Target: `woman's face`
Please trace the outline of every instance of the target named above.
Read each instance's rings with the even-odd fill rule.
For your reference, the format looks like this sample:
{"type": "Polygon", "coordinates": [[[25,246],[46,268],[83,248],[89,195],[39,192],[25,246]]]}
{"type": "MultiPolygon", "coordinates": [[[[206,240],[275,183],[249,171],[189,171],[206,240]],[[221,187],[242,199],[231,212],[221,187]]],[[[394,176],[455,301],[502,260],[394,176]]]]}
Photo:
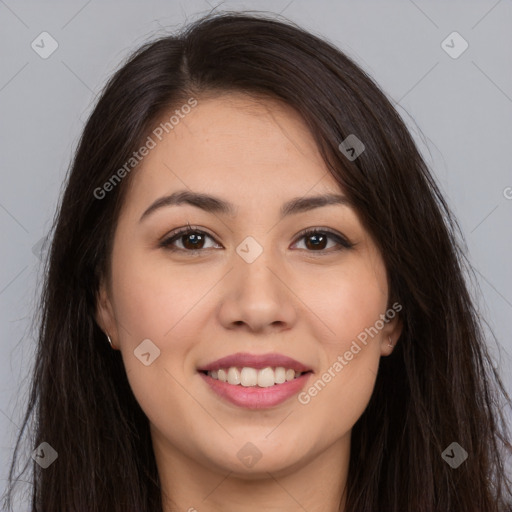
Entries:
{"type": "Polygon", "coordinates": [[[190,466],[242,475],[285,474],[314,460],[329,448],[334,457],[348,456],[351,429],[364,410],[373,391],[380,356],[390,354],[389,337],[394,344],[401,332],[397,315],[386,324],[381,320],[389,307],[386,271],[380,254],[352,208],[345,202],[310,200],[328,194],[339,196],[343,193],[329,173],[305,124],[293,110],[273,100],[259,101],[234,93],[202,100],[159,139],[134,172],[117,225],[113,244],[111,284],[101,288],[97,319],[121,353],[132,390],[150,422],[155,454],[159,460],[185,460],[190,466]],[[171,239],[175,231],[189,224],[196,231],[171,239]],[[193,198],[182,202],[162,199],[180,192],[193,198]],[[194,194],[210,195],[216,199],[194,199],[194,194]],[[304,235],[300,232],[317,228],[320,233],[304,235]],[[208,376],[202,369],[223,370],[208,376]],[[216,362],[233,355],[234,359],[216,362]]]}

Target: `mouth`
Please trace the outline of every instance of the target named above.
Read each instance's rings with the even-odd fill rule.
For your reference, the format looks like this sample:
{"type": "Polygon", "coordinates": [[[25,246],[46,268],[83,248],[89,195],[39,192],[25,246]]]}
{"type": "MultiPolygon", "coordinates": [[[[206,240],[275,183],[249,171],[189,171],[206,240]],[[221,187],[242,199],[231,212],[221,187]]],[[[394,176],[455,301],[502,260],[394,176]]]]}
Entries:
{"type": "MultiPolygon", "coordinates": [[[[244,367],[240,373],[240,383],[236,384],[231,384],[227,381],[221,381],[218,377],[218,373],[222,370],[217,371],[217,379],[208,374],[211,372],[198,372],[202,379],[208,385],[208,389],[223,400],[238,407],[249,409],[267,409],[278,406],[289,400],[300,392],[304,388],[312,373],[311,371],[305,372],[300,372],[297,377],[294,372],[293,378],[282,383],[275,383],[275,379],[271,385],[271,372],[275,374],[274,370],[271,368],[259,370],[262,372],[265,386],[259,386],[258,383],[251,385],[242,385],[242,378],[246,379],[245,374],[253,372],[243,372],[248,367],[244,367]]],[[[249,384],[254,382],[254,373],[250,378],[249,384]]],[[[236,373],[231,370],[231,374],[236,377],[236,373]]],[[[278,379],[280,372],[278,369],[277,374],[278,379]]]]}
{"type": "Polygon", "coordinates": [[[211,391],[232,404],[251,409],[263,409],[279,405],[301,391],[312,374],[313,370],[293,359],[279,354],[256,355],[246,354],[235,354],[220,359],[198,369],[198,372],[211,391]]]}
{"type": "Polygon", "coordinates": [[[233,366],[228,368],[221,368],[218,370],[200,370],[199,372],[217,381],[227,383],[234,386],[266,388],[283,384],[294,380],[304,375],[313,372],[309,371],[300,372],[291,368],[279,367],[266,367],[261,369],[257,369],[252,367],[237,367],[233,366]]]}

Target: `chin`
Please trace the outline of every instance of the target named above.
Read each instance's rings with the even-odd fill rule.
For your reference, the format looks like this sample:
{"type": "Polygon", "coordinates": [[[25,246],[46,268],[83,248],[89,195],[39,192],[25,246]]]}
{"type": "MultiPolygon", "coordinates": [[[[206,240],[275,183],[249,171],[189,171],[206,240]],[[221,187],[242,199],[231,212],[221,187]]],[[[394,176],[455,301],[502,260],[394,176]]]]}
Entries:
{"type": "Polygon", "coordinates": [[[244,436],[244,439],[251,439],[255,441],[233,441],[226,449],[222,450],[222,454],[214,453],[209,460],[223,472],[229,472],[237,478],[249,480],[268,479],[270,473],[274,475],[292,473],[305,464],[307,453],[297,453],[297,442],[290,442],[288,446],[281,443],[277,446],[265,439],[264,435],[260,434],[252,436],[244,436]]]}

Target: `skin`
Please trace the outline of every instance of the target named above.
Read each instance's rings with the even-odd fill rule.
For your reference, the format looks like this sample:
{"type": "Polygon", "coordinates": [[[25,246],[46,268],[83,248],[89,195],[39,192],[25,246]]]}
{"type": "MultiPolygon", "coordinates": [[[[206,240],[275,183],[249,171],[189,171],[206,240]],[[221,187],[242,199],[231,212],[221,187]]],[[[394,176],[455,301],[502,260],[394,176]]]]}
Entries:
{"type": "Polygon", "coordinates": [[[235,352],[281,353],[304,363],[314,370],[306,389],[342,355],[362,331],[371,326],[389,309],[387,274],[381,255],[351,206],[334,204],[279,218],[280,205],[292,198],[342,192],[328,171],[309,132],[298,113],[274,100],[257,100],[241,93],[231,93],[197,100],[199,104],[146,156],[132,178],[114,236],[110,279],[104,280],[99,291],[97,321],[121,353],[132,390],[150,421],[153,445],[162,487],[164,510],[217,511],[328,511],[343,510],[352,427],[366,408],[374,387],[380,357],[389,355],[402,330],[398,316],[388,322],[308,404],[300,404],[296,395],[278,406],[261,410],[250,410],[235,406],[214,394],[196,371],[198,367],[235,352]],[[236,216],[208,212],[188,204],[162,207],[140,221],[141,214],[157,199],[175,191],[188,190],[215,195],[235,205],[236,216]],[[207,233],[200,253],[192,255],[190,236],[175,240],[176,253],[159,246],[159,241],[188,223],[207,233]],[[334,230],[356,245],[347,250],[331,238],[317,250],[310,237],[296,237],[302,229],[318,227],[334,230]],[[245,262],[235,249],[249,235],[263,247],[263,253],[252,263],[245,262]],[[160,349],[160,356],[146,367],[133,353],[144,339],[149,339],[160,349]],[[261,459],[249,469],[236,455],[247,442],[253,443],[261,453],[261,459]]]}

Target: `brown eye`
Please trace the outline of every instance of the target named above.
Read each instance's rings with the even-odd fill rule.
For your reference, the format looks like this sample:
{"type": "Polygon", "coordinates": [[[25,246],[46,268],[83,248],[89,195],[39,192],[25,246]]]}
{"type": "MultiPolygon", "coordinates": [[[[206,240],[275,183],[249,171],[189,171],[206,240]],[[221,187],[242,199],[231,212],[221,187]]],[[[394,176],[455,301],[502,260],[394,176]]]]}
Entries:
{"type": "Polygon", "coordinates": [[[325,249],[329,237],[325,236],[325,234],[314,233],[305,237],[306,241],[305,245],[309,249],[315,250],[320,249],[320,250],[325,249]]]}
{"type": "Polygon", "coordinates": [[[160,244],[160,246],[170,250],[180,250],[189,252],[198,251],[210,247],[205,247],[206,240],[209,239],[213,240],[213,238],[208,234],[200,230],[186,228],[180,230],[176,233],[165,239],[160,244]]]}
{"type": "Polygon", "coordinates": [[[304,244],[305,248],[308,252],[323,252],[328,253],[345,248],[345,249],[349,249],[353,247],[353,244],[351,243],[342,236],[329,230],[323,229],[315,229],[302,232],[299,236],[299,241],[305,240],[304,244]],[[328,247],[329,241],[334,241],[334,244],[328,247]]]}
{"type": "Polygon", "coordinates": [[[181,238],[182,243],[185,248],[193,250],[203,248],[205,238],[203,234],[197,232],[193,232],[193,233],[182,235],[181,238]]]}

